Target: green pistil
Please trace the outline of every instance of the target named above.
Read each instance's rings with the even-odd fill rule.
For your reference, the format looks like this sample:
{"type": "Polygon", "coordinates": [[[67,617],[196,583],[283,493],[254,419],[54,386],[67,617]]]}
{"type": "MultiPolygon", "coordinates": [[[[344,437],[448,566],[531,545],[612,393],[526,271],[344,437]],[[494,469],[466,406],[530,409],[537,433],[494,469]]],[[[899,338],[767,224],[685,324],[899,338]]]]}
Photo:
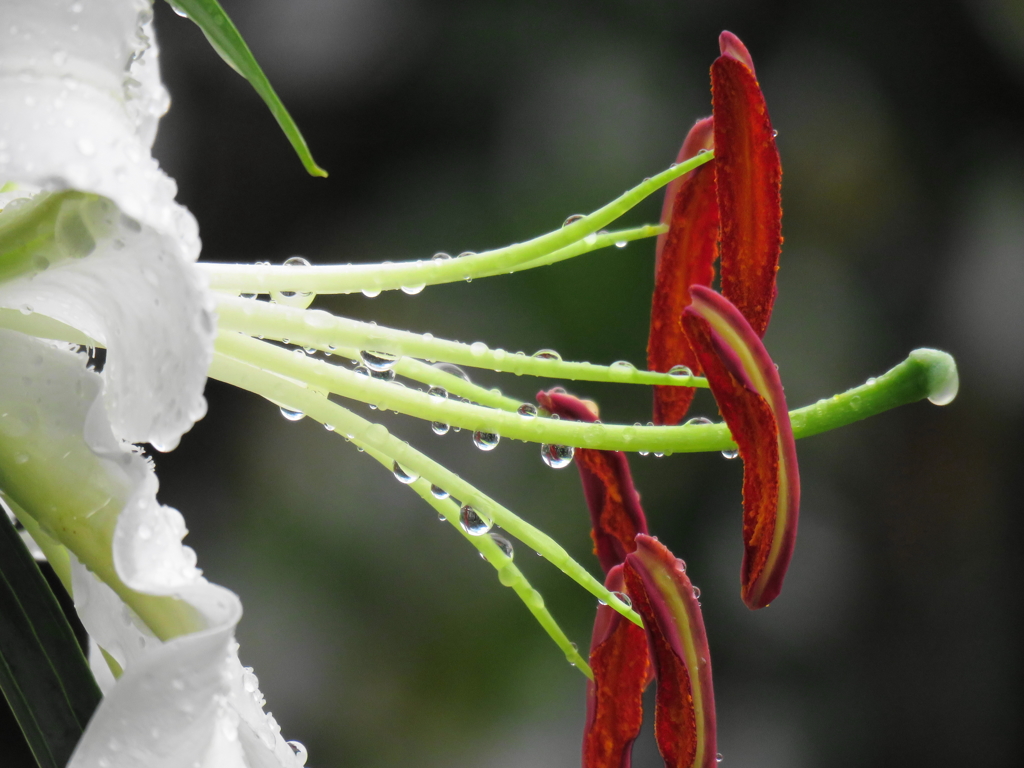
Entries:
{"type": "MultiPolygon", "coordinates": [[[[668,427],[591,424],[539,417],[529,418],[504,410],[441,399],[389,382],[383,381],[234,333],[221,332],[216,343],[219,352],[308,385],[318,391],[329,392],[430,421],[436,421],[463,428],[496,433],[506,438],[603,450],[646,451],[660,453],[720,451],[736,447],[725,424],[699,424],[668,427]]],[[[831,430],[908,403],[927,398],[940,401],[956,380],[956,367],[948,353],[919,349],[892,370],[851,390],[790,413],[795,437],[800,438],[831,430]]]]}

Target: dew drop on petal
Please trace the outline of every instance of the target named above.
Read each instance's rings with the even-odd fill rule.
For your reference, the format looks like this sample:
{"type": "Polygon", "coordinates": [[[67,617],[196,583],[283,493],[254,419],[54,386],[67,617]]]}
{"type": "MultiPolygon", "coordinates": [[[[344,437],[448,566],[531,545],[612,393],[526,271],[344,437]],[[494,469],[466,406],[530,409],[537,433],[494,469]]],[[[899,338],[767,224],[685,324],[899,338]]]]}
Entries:
{"type": "Polygon", "coordinates": [[[301,411],[289,409],[281,405],[280,410],[283,417],[290,421],[299,421],[305,417],[305,413],[301,411]]]}
{"type": "Polygon", "coordinates": [[[438,386],[431,386],[428,391],[428,395],[439,399],[444,400],[448,398],[448,393],[446,389],[442,387],[438,386]]]}
{"type": "Polygon", "coordinates": [[[687,365],[675,365],[668,372],[671,376],[690,377],[693,375],[692,371],[687,365]]]}
{"type": "Polygon", "coordinates": [[[380,295],[381,291],[380,289],[375,289],[365,288],[360,291],[364,296],[370,298],[374,298],[380,295]]]}
{"type": "Polygon", "coordinates": [[[360,357],[368,369],[379,372],[386,371],[392,369],[398,360],[399,356],[384,352],[364,350],[360,350],[360,357]]]}
{"type": "Polygon", "coordinates": [[[627,245],[627,241],[617,241],[615,244],[616,247],[621,249],[626,247],[627,245]]]}
{"type": "MultiPolygon", "coordinates": [[[[433,483],[430,488],[430,492],[435,498],[443,500],[444,499],[449,498],[450,495],[448,491],[433,483]]],[[[443,515],[442,515],[441,519],[445,519],[443,515]]]]}
{"type": "Polygon", "coordinates": [[[538,409],[534,405],[527,403],[523,403],[517,410],[518,415],[519,415],[525,419],[533,419],[537,417],[538,409]]]}
{"type": "Polygon", "coordinates": [[[420,283],[415,285],[402,286],[401,288],[402,292],[408,295],[415,295],[421,293],[425,287],[425,283],[420,283]]]}
{"type": "Polygon", "coordinates": [[[476,341],[478,342],[473,342],[470,346],[470,350],[471,354],[475,357],[479,357],[484,355],[488,350],[487,344],[481,341],[476,341]]]}
{"type": "Polygon", "coordinates": [[[694,586],[692,591],[694,599],[699,599],[701,595],[701,591],[698,587],[694,586]]]}
{"type": "Polygon", "coordinates": [[[552,349],[541,349],[533,354],[533,358],[561,361],[562,359],[561,355],[556,351],[552,349]]]}
{"type": "Polygon", "coordinates": [[[410,484],[419,479],[419,475],[402,467],[396,460],[393,464],[393,473],[396,479],[403,484],[410,484]]]}
{"type": "Polygon", "coordinates": [[[304,766],[308,758],[308,752],[306,747],[299,741],[292,740],[287,742],[288,745],[292,750],[296,757],[297,761],[300,766],[304,766]]]}
{"type": "Polygon", "coordinates": [[[685,422],[684,426],[689,426],[706,425],[714,423],[709,419],[705,417],[695,417],[690,419],[685,422]]]}
{"type": "Polygon", "coordinates": [[[489,532],[494,524],[491,521],[477,512],[471,505],[466,504],[461,507],[459,519],[461,526],[466,533],[473,536],[480,536],[489,532]]]}
{"type": "Polygon", "coordinates": [[[715,758],[716,762],[722,762],[723,758],[722,753],[717,753],[715,758]]]}
{"type": "Polygon", "coordinates": [[[563,222],[562,226],[564,227],[574,223],[585,218],[584,214],[572,214],[563,222]]]}
{"type": "Polygon", "coordinates": [[[571,446],[552,444],[541,444],[541,457],[545,464],[550,467],[556,469],[560,469],[566,467],[572,462],[575,451],[575,447],[571,446]]]}
{"type": "Polygon", "coordinates": [[[738,448],[729,448],[731,449],[726,449],[721,452],[723,457],[727,459],[734,459],[739,456],[739,452],[738,448]]]}
{"type": "Polygon", "coordinates": [[[497,447],[501,437],[496,433],[483,431],[474,431],[473,437],[473,441],[477,448],[483,451],[490,451],[497,447]]]}
{"type": "Polygon", "coordinates": [[[438,435],[443,435],[447,434],[450,428],[449,424],[439,421],[435,421],[431,423],[431,428],[434,433],[438,435]]]}

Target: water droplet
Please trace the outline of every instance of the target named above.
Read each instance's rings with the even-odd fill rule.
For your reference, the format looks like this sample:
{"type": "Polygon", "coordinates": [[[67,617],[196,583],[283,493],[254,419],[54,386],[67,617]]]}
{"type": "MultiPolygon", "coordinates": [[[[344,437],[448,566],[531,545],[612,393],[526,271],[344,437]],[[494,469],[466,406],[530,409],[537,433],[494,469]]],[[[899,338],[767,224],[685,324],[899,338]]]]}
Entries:
{"type": "Polygon", "coordinates": [[[581,214],[572,214],[563,222],[562,226],[564,227],[574,223],[585,218],[585,215],[581,214]]]}
{"type": "Polygon", "coordinates": [[[239,293],[240,298],[252,300],[257,298],[258,294],[256,293],[239,293]]]}
{"type": "Polygon", "coordinates": [[[408,295],[415,295],[421,293],[425,287],[425,283],[421,283],[419,284],[406,286],[402,286],[401,289],[402,292],[408,295]]]}
{"type": "Polygon", "coordinates": [[[629,608],[632,608],[631,598],[623,592],[619,591],[614,591],[610,593],[624,604],[629,608]]]}
{"type": "Polygon", "coordinates": [[[443,362],[441,363],[435,363],[432,367],[438,370],[460,378],[468,382],[470,381],[470,379],[463,369],[456,365],[449,363],[443,362]]]}
{"type": "Polygon", "coordinates": [[[488,347],[485,343],[481,341],[477,341],[470,345],[470,351],[473,356],[478,357],[482,356],[488,351],[488,347]]]}
{"type": "Polygon", "coordinates": [[[474,431],[473,437],[473,441],[477,448],[484,451],[491,451],[497,446],[500,440],[500,436],[496,433],[483,431],[474,431]]]}
{"type": "Polygon", "coordinates": [[[622,378],[626,378],[636,370],[635,366],[630,361],[620,360],[612,363],[610,367],[610,372],[613,378],[621,379],[622,378]]]}
{"type": "Polygon", "coordinates": [[[372,371],[380,372],[389,370],[394,367],[400,356],[385,352],[362,350],[360,353],[360,357],[365,365],[372,371]]]}
{"type": "Polygon", "coordinates": [[[772,137],[775,138],[779,135],[779,133],[777,129],[773,129],[772,132],[772,137]]]}
{"type": "Polygon", "coordinates": [[[713,423],[711,420],[705,417],[694,417],[685,422],[684,426],[708,425],[713,423]]]}
{"type": "Polygon", "coordinates": [[[621,249],[626,247],[627,245],[627,241],[619,241],[615,242],[615,247],[619,248],[621,249]]]}
{"type": "Polygon", "coordinates": [[[292,740],[287,742],[288,745],[292,750],[296,757],[297,761],[300,766],[304,766],[308,758],[308,752],[306,747],[299,741],[292,740]]]}
{"type": "Polygon", "coordinates": [[[697,155],[701,155],[705,154],[709,152],[709,149],[705,148],[700,148],[702,149],[699,149],[697,155]]]}
{"type": "MultiPolygon", "coordinates": [[[[271,291],[271,299],[276,302],[285,305],[304,309],[310,305],[315,297],[314,293],[307,291],[287,291],[271,291]]],[[[284,261],[283,265],[287,267],[311,267],[310,262],[301,256],[293,256],[284,261]]]]}
{"type": "Polygon", "coordinates": [[[283,417],[290,421],[299,421],[305,417],[305,413],[301,411],[289,409],[281,405],[280,410],[283,417]]]}
{"type": "Polygon", "coordinates": [[[404,469],[396,460],[393,464],[393,472],[396,479],[403,484],[410,484],[419,479],[419,475],[414,472],[404,469]]]}
{"type": "Polygon", "coordinates": [[[701,595],[701,591],[698,587],[694,586],[692,590],[692,592],[694,599],[699,599],[701,595]]]}
{"type": "Polygon", "coordinates": [[[518,415],[526,419],[532,419],[537,417],[538,409],[533,404],[525,403],[520,405],[517,411],[518,415]]]}
{"type": "Polygon", "coordinates": [[[533,358],[554,360],[561,361],[562,359],[561,355],[556,351],[551,349],[541,349],[533,354],[533,358]]]}
{"type": "Polygon", "coordinates": [[[572,461],[574,456],[575,448],[571,446],[552,444],[541,444],[541,455],[542,459],[547,466],[557,469],[563,468],[569,465],[572,461]]]}
{"type": "Polygon", "coordinates": [[[495,543],[506,557],[511,560],[514,556],[514,552],[512,544],[504,537],[491,532],[490,537],[495,543]]]}
{"type": "Polygon", "coordinates": [[[739,452],[738,448],[730,448],[722,451],[722,456],[727,459],[734,459],[739,456],[739,452]]]}
{"type": "Polygon", "coordinates": [[[438,252],[432,257],[432,261],[437,262],[443,262],[451,259],[452,258],[450,254],[443,252],[438,252]]]}
{"type": "Polygon", "coordinates": [[[692,371],[687,365],[675,365],[668,372],[671,376],[689,377],[693,375],[692,371]]]}
{"type": "MultiPolygon", "coordinates": [[[[449,492],[433,483],[430,489],[431,494],[438,499],[446,499],[450,496],[449,492]]],[[[442,520],[445,519],[443,515],[441,517],[442,520]]]]}
{"type": "Polygon", "coordinates": [[[459,520],[461,526],[466,533],[473,536],[480,536],[486,534],[491,530],[493,523],[488,519],[479,514],[471,505],[466,504],[461,507],[459,520]]]}
{"type": "Polygon", "coordinates": [[[572,651],[566,653],[566,659],[571,666],[576,667],[576,656],[578,653],[578,645],[574,642],[570,642],[570,644],[572,651]]]}
{"type": "MultiPolygon", "coordinates": [[[[499,583],[504,586],[511,587],[519,583],[522,577],[518,569],[511,563],[508,563],[499,569],[498,575],[499,583]]],[[[511,545],[508,543],[509,551],[511,553],[511,545]]]]}
{"type": "Polygon", "coordinates": [[[448,398],[448,393],[446,389],[442,387],[436,386],[431,386],[428,391],[428,395],[439,399],[444,400],[448,398]]]}
{"type": "Polygon", "coordinates": [[[875,384],[877,380],[875,377],[871,377],[866,380],[866,385],[870,386],[875,384]]]}
{"type": "Polygon", "coordinates": [[[443,435],[447,434],[450,428],[448,424],[438,421],[434,421],[431,425],[432,430],[435,434],[439,435],[443,435]]]}
{"type": "Polygon", "coordinates": [[[380,289],[362,288],[361,292],[364,296],[370,298],[374,298],[380,295],[381,291],[380,289]]]}
{"type": "Polygon", "coordinates": [[[722,762],[723,758],[722,753],[717,753],[716,756],[716,762],[722,762]]]}

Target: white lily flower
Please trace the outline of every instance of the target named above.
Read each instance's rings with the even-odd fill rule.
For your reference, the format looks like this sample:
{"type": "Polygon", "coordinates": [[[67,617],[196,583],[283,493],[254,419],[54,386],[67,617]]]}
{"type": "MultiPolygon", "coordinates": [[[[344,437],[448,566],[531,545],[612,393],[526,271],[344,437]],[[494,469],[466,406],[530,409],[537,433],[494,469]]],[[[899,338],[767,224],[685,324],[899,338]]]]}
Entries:
{"type": "Polygon", "coordinates": [[[304,762],[304,748],[284,742],[272,716],[264,714],[255,676],[240,665],[233,633],[242,611],[236,595],[203,579],[193,551],[181,543],[186,531],[181,514],[156,502],[157,482],[151,464],[131,446],[143,442],[168,451],[205,411],[203,392],[215,334],[214,304],[194,263],[201,249],[195,219],[175,201],[176,187],[150,155],[158,120],[170,102],[160,82],[150,0],[15,0],[4,3],[5,38],[0,54],[0,396],[0,488],[73,591],[76,606],[91,637],[121,673],[116,682],[97,653],[92,666],[106,693],[71,760],[71,768],[112,768],[119,766],[297,766],[304,762]],[[87,368],[88,356],[52,339],[100,345],[108,351],[102,374],[87,368]]]}

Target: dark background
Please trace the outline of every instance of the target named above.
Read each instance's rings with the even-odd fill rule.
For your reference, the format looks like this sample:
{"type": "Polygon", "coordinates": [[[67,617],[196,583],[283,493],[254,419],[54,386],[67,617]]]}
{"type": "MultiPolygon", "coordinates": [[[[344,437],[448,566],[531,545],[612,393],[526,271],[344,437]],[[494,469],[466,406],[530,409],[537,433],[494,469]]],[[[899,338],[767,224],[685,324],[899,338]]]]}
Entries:
{"type": "MultiPolygon", "coordinates": [[[[331,178],[309,179],[251,88],[218,60],[194,26],[158,5],[164,77],[174,99],[155,151],[199,221],[207,260],[277,262],[298,253],[317,263],[404,259],[504,245],[556,227],[569,214],[591,210],[670,163],[692,121],[710,112],[708,73],[721,28],[736,32],[751,50],[775,125],[784,168],[785,241],[776,312],[765,343],[779,364],[791,406],[804,405],[882,373],[918,345],[947,349],[961,364],[961,397],[944,409],[921,403],[799,444],[804,494],[800,538],[784,594],[768,609],[752,615],[738,599],[741,466],[717,456],[635,457],[632,463],[653,530],[682,558],[700,587],[713,658],[723,765],[738,767],[1016,765],[1021,749],[1019,577],[1021,428],[1024,409],[1024,4],[1013,0],[909,2],[603,1],[223,0],[331,178]]],[[[239,592],[247,609],[238,639],[285,734],[308,745],[312,766],[570,766],[578,763],[585,683],[471,548],[377,464],[308,420],[290,424],[269,404],[211,381],[209,414],[172,454],[157,456],[164,502],[182,509],[206,576],[239,592]]],[[[317,306],[384,324],[529,352],[551,346],[570,359],[644,361],[653,244],[639,243],[524,274],[427,289],[419,296],[326,297],[317,306]]],[[[437,437],[419,421],[388,418],[394,430],[553,535],[594,571],[577,473],[543,467],[535,446],[504,442],[490,454],[476,451],[466,433],[437,437]]],[[[516,557],[573,639],[586,646],[595,601],[521,545],[516,557]]],[[[579,383],[570,390],[599,400],[606,421],[648,421],[650,395],[644,390],[579,383]]],[[[474,379],[528,401],[544,382],[473,371],[474,379]]],[[[635,751],[636,768],[661,764],[648,733],[635,751]]],[[[656,220],[661,200],[651,200],[627,221],[656,220]]],[[[715,416],[711,400],[701,400],[694,412],[715,416]]]]}

